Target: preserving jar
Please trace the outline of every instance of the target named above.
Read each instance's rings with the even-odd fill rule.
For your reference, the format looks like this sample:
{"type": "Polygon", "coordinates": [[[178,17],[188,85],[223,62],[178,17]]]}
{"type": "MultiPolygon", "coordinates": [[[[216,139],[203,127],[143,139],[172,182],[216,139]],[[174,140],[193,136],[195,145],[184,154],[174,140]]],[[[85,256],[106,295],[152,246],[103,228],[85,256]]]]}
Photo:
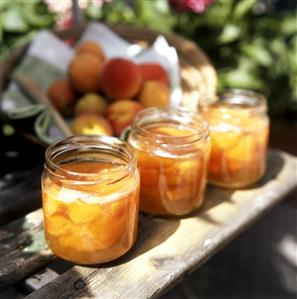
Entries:
{"type": "Polygon", "coordinates": [[[201,206],[203,202],[204,191],[206,183],[208,161],[210,145],[208,124],[201,116],[196,113],[181,109],[169,108],[147,108],[138,113],[132,126],[131,132],[128,139],[129,143],[135,148],[141,180],[140,197],[140,209],[145,212],[158,215],[182,215],[187,214],[201,206]]]}
{"type": "Polygon", "coordinates": [[[66,260],[81,264],[95,264],[114,260],[128,251],[136,240],[139,203],[139,175],[136,165],[136,160],[133,148],[127,143],[113,137],[90,135],[83,136],[73,136],[57,142],[48,147],[45,156],[46,161],[42,178],[42,195],[44,218],[45,236],[49,247],[56,255],[66,260]]]}
{"type": "Polygon", "coordinates": [[[269,129],[269,120],[267,114],[267,107],[265,98],[261,95],[251,91],[243,90],[228,90],[218,95],[218,101],[206,106],[201,106],[201,112],[209,122],[211,133],[212,148],[210,157],[208,178],[209,182],[222,187],[238,188],[245,187],[259,180],[265,172],[267,155],[267,148],[269,129]]]}

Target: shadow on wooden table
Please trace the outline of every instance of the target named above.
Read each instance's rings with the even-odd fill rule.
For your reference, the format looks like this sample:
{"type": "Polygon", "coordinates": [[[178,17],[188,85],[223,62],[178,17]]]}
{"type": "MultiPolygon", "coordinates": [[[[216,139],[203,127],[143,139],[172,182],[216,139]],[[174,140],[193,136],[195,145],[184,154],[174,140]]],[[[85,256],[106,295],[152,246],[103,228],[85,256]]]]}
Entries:
{"type": "Polygon", "coordinates": [[[112,262],[100,265],[101,268],[112,267],[123,264],[127,263],[131,260],[144,253],[156,247],[161,244],[169,238],[178,228],[180,222],[178,218],[177,219],[165,218],[150,216],[141,213],[140,216],[138,236],[135,244],[131,250],[126,254],[122,257],[112,262]]]}
{"type": "Polygon", "coordinates": [[[255,188],[259,188],[263,186],[269,182],[270,180],[277,179],[277,177],[284,165],[284,160],[280,154],[276,151],[270,151],[268,156],[267,163],[267,168],[265,174],[261,180],[254,184],[246,188],[241,189],[246,190],[255,188]]]}
{"type": "Polygon", "coordinates": [[[36,145],[16,134],[9,136],[5,136],[2,131],[2,124],[0,119],[0,225],[10,222],[25,215],[41,206],[40,193],[40,179],[42,171],[42,166],[44,154],[44,149],[36,145]]]}
{"type": "Polygon", "coordinates": [[[211,224],[217,225],[222,224],[216,219],[211,216],[211,210],[219,205],[224,203],[235,204],[233,197],[234,192],[239,191],[246,191],[260,188],[265,185],[270,181],[276,179],[278,175],[281,171],[284,164],[284,160],[282,156],[276,151],[270,151],[268,156],[267,167],[264,177],[258,182],[248,187],[240,189],[234,189],[220,188],[209,184],[207,187],[204,204],[202,208],[189,215],[184,217],[197,217],[202,220],[211,224]]]}

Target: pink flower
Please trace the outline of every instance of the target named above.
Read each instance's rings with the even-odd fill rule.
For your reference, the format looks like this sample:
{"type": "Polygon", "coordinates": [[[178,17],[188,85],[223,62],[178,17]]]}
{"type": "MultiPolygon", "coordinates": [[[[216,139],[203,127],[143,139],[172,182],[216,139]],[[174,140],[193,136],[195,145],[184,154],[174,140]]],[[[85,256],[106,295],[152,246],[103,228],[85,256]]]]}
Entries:
{"type": "Polygon", "coordinates": [[[169,0],[170,7],[175,10],[179,12],[187,12],[191,11],[197,13],[202,13],[206,10],[207,6],[211,5],[213,2],[213,0],[169,0]]]}

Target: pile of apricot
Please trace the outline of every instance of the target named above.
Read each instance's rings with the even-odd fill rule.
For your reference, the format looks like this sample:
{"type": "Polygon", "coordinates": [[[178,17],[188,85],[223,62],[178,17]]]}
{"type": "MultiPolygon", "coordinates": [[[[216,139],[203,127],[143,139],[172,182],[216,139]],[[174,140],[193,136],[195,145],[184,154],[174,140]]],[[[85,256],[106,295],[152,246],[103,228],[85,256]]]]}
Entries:
{"type": "Polygon", "coordinates": [[[102,47],[98,43],[91,41],[86,41],[76,48],[75,55],[68,67],[67,78],[57,80],[48,88],[48,96],[56,108],[64,117],[71,118],[71,128],[74,134],[90,134],[113,135],[119,136],[125,127],[129,126],[133,121],[135,115],[142,109],[146,107],[157,106],[168,106],[170,99],[169,81],[167,71],[159,64],[152,62],[137,64],[131,60],[119,57],[107,59],[102,47]]]}

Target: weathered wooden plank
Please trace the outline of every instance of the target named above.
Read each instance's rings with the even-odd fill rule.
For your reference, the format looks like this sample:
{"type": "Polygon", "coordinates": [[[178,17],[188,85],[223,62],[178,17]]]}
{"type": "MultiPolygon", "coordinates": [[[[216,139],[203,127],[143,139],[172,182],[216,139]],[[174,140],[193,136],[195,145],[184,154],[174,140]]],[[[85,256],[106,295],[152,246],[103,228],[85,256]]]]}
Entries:
{"type": "Polygon", "coordinates": [[[0,229],[0,289],[21,279],[34,272],[54,258],[52,254],[46,246],[44,240],[43,227],[42,210],[36,210],[38,211],[28,214],[26,217],[19,219],[0,229]]]}
{"type": "Polygon", "coordinates": [[[31,291],[31,292],[36,290],[47,284],[59,276],[59,274],[51,269],[46,267],[37,273],[25,279],[23,283],[25,287],[31,291]]]}
{"type": "Polygon", "coordinates": [[[41,206],[40,195],[40,178],[42,170],[41,166],[30,170],[20,170],[12,172],[0,177],[0,225],[7,223],[13,220],[23,216],[29,212],[36,209],[41,206]]]}
{"type": "Polygon", "coordinates": [[[238,191],[221,189],[212,187],[208,189],[206,203],[202,210],[188,217],[173,219],[152,218],[142,222],[139,236],[136,246],[129,254],[115,262],[95,267],[88,267],[76,266],[61,275],[50,283],[29,295],[28,298],[71,298],[92,297],[108,299],[113,298],[155,298],[181,277],[185,273],[194,269],[200,265],[262,214],[275,204],[297,185],[296,177],[297,163],[297,158],[281,152],[271,151],[268,170],[264,179],[252,188],[238,191]]]}
{"type": "MultiPolygon", "coordinates": [[[[208,188],[206,203],[201,211],[188,217],[177,219],[166,219],[150,217],[141,217],[140,224],[140,231],[137,243],[133,250],[120,260],[96,268],[76,266],[62,275],[57,279],[32,294],[32,298],[50,297],[54,294],[58,298],[66,298],[78,296],[105,298],[141,298],[154,297],[174,282],[184,273],[197,267],[221,247],[269,208],[278,202],[282,197],[296,186],[296,158],[281,152],[271,151],[268,170],[264,179],[252,188],[239,191],[221,189],[212,187],[208,188]]],[[[54,258],[44,243],[42,224],[42,211],[36,211],[19,220],[4,227],[0,232],[0,288],[13,283],[34,272],[54,258]]]]}

